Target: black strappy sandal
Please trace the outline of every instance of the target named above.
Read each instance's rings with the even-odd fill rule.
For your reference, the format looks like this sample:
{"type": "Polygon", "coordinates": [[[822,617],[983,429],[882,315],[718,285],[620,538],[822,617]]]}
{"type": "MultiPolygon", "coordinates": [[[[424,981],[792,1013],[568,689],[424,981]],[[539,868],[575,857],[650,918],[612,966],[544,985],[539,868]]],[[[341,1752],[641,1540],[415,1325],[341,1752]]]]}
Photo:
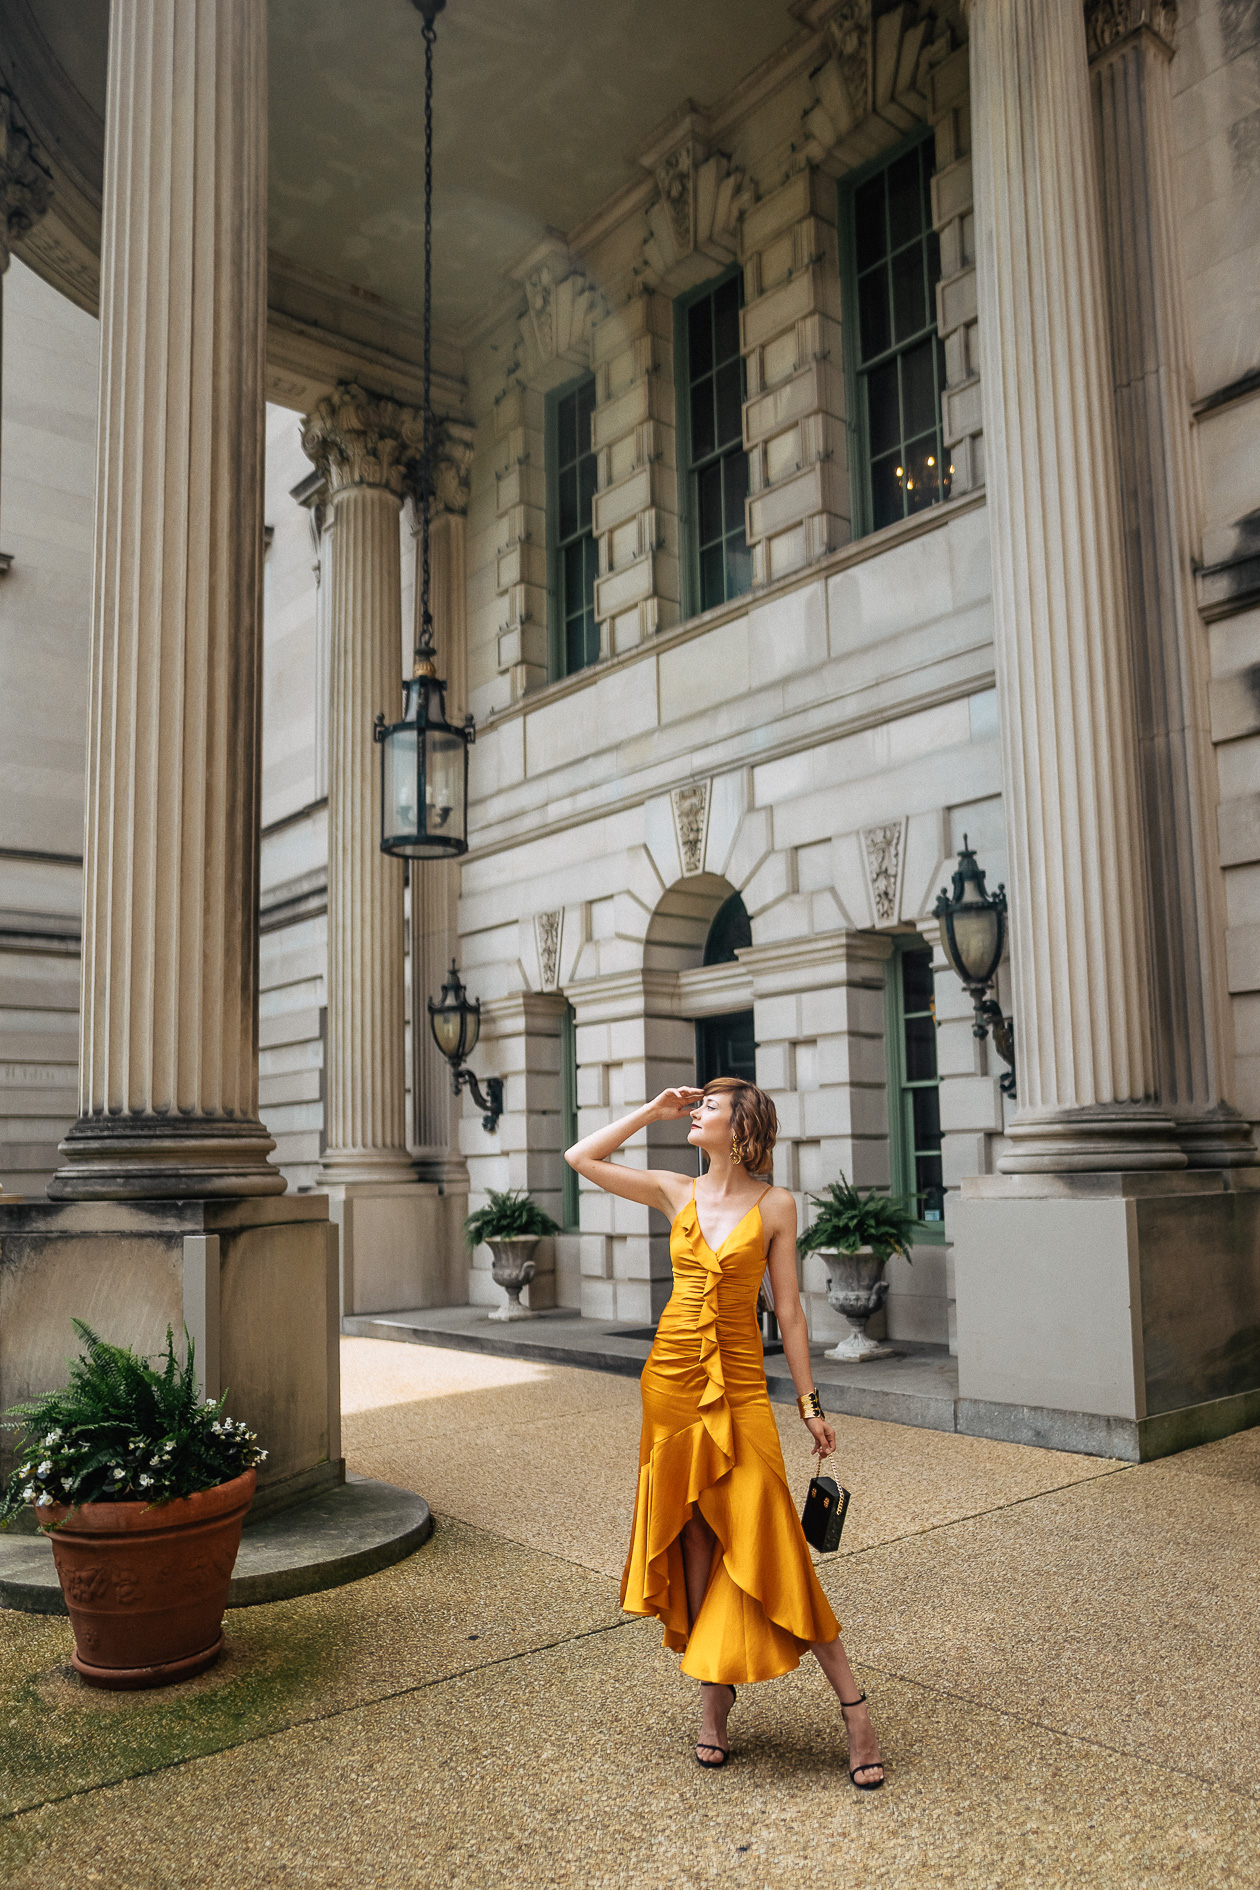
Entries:
{"type": "MultiPolygon", "coordinates": [[[[862,1782],[856,1777],[856,1773],[877,1769],[884,1772],[884,1762],[881,1760],[862,1763],[847,1769],[850,1780],[856,1789],[863,1791],[871,1791],[883,1788],[885,1780],[883,1776],[876,1780],[862,1782]]],[[[843,1713],[848,1708],[852,1708],[866,1703],[867,1697],[864,1692],[856,1701],[850,1702],[839,1701],[843,1713]]]]}
{"type": "MultiPolygon", "coordinates": [[[[729,1749],[705,1742],[697,1741],[695,1755],[697,1763],[705,1769],[720,1769],[729,1760],[729,1749]],[[720,1753],[720,1757],[713,1759],[704,1759],[700,1757],[700,1750],[720,1753]]],[[[707,1683],[701,1682],[702,1686],[709,1685],[729,1685],[732,1696],[731,1707],[735,1704],[737,1696],[735,1687],[729,1683],[707,1683]]]]}

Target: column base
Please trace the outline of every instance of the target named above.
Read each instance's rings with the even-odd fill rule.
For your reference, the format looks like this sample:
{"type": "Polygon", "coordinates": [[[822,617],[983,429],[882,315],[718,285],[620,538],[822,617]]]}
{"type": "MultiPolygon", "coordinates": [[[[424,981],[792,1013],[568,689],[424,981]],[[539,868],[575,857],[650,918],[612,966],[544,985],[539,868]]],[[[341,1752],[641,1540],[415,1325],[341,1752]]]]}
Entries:
{"type": "Polygon", "coordinates": [[[1020,1111],[1008,1128],[1009,1148],[997,1162],[1002,1174],[1040,1173],[1053,1174],[1181,1169],[1188,1164],[1171,1117],[1159,1109],[1142,1105],[1108,1105],[1046,1112],[1020,1111]]]}
{"type": "Polygon", "coordinates": [[[284,1194],[287,1178],[266,1160],[276,1145],[261,1123],[208,1118],[148,1117],[95,1115],[79,1119],[59,1146],[64,1162],[47,1186],[49,1199],[70,1201],[189,1200],[284,1194]]]}
{"type": "Polygon", "coordinates": [[[327,1186],[328,1215],[340,1230],[341,1274],[340,1300],[342,1316],[448,1305],[463,1302],[466,1296],[466,1256],[461,1245],[461,1225],[466,1204],[463,1196],[442,1194],[436,1185],[415,1182],[357,1182],[327,1186]]]}
{"type": "MultiPolygon", "coordinates": [[[[0,1206],[0,1408],[63,1386],[76,1343],[70,1320],[81,1317],[107,1339],[151,1356],[164,1348],[168,1326],[181,1338],[186,1324],[196,1340],[196,1373],[208,1396],[230,1388],[228,1411],[254,1428],[270,1456],[260,1470],[258,1506],[269,1507],[273,1488],[278,1501],[342,1476],[335,1236],[322,1197],[169,1202],[42,1202],[0,1206]]],[[[13,1439],[3,1439],[4,1452],[11,1458],[13,1439]]]]}
{"type": "Polygon", "coordinates": [[[1191,1169],[1255,1166],[1260,1160],[1250,1123],[1233,1108],[1223,1105],[1216,1109],[1192,1115],[1174,1116],[1175,1132],[1191,1169]]]}
{"type": "Polygon", "coordinates": [[[1256,1422],[1260,1412],[1260,1168],[1220,1171],[982,1177],[964,1182],[952,1223],[958,1316],[959,1429],[1128,1458],[1157,1456],[1256,1422]]]}

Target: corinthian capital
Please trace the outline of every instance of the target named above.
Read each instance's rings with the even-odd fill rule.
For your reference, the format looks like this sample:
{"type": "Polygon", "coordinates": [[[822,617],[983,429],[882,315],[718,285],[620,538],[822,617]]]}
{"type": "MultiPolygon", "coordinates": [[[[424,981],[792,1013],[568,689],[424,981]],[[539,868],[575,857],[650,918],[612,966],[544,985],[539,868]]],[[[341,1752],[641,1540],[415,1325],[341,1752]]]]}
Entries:
{"type": "Polygon", "coordinates": [[[1170,55],[1173,50],[1176,22],[1176,0],[1086,0],[1085,15],[1088,55],[1092,62],[1135,33],[1144,28],[1154,35],[1170,55]]]}
{"type": "Polygon", "coordinates": [[[424,434],[423,417],[420,410],[369,394],[354,383],[342,383],[331,396],[325,397],[303,421],[302,449],[324,475],[333,494],[351,486],[373,486],[385,488],[401,499],[414,481],[423,450],[424,434]]]}
{"type": "Polygon", "coordinates": [[[48,209],[53,189],[52,177],[40,148],[20,118],[11,94],[0,85],[0,275],[8,268],[11,244],[29,232],[48,209]]]}

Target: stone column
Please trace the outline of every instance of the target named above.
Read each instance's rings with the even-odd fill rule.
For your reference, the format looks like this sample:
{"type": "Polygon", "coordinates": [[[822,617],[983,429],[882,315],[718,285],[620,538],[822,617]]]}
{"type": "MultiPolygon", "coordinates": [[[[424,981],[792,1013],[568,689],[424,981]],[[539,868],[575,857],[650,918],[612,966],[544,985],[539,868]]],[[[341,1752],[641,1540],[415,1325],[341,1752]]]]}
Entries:
{"type": "Polygon", "coordinates": [[[996,648],[1011,869],[1013,997],[1017,1031],[1020,1104],[1000,1167],[1007,1172],[1160,1169],[1186,1164],[1167,1115],[1159,1106],[1151,1017],[1150,943],[1113,399],[1083,17],[1079,8],[1030,0],[973,0],[970,15],[981,366],[985,401],[996,648]]]}
{"type": "Polygon", "coordinates": [[[1181,266],[1174,194],[1171,67],[1176,10],[1170,0],[1089,0],[1086,21],[1099,149],[1099,174],[1111,317],[1111,348],[1136,692],[1137,731],[1149,880],[1155,1046],[1159,1092],[1192,1167],[1255,1163],[1256,1153],[1247,1123],[1225,1100],[1232,1085],[1232,1036],[1223,953],[1226,920],[1215,830],[1218,793],[1208,717],[1205,634],[1194,602],[1193,564],[1199,549],[1181,266]]]}
{"type": "Polygon", "coordinates": [[[111,12],[102,232],[100,415],[85,834],[80,1117],[62,1145],[64,1164],[49,1188],[54,1197],[193,1197],[283,1192],[284,1178],[265,1159],[274,1145],[257,1117],[257,1037],[263,394],[266,196],[266,44],[263,0],[189,0],[177,8],[147,0],[118,0],[111,12]]]}
{"type": "Polygon", "coordinates": [[[409,1181],[416,1171],[408,1153],[405,1099],[403,865],[380,850],[380,754],[372,736],[378,710],[393,721],[401,711],[402,620],[399,519],[408,467],[419,451],[423,427],[418,412],[346,385],[320,403],[305,425],[302,445],[327,478],[334,513],[328,574],[330,625],[327,1118],[323,1176],[330,1183],[409,1181]]]}

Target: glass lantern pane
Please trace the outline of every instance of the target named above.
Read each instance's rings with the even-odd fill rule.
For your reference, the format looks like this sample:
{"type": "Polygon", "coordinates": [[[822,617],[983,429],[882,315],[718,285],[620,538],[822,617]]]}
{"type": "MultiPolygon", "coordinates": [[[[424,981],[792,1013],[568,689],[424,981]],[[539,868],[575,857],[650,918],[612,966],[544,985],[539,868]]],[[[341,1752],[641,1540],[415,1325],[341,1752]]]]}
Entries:
{"type": "Polygon", "coordinates": [[[431,729],[427,738],[427,758],[426,832],[430,837],[453,843],[463,840],[465,828],[465,793],[466,745],[461,735],[431,729]]]}
{"type": "Polygon", "coordinates": [[[440,1009],[430,1014],[433,1034],[441,1053],[449,1058],[461,1052],[462,1016],[458,1009],[440,1009]]]}
{"type": "Polygon", "coordinates": [[[1000,915],[994,908],[976,906],[955,911],[953,922],[954,938],[958,955],[972,982],[984,982],[993,975],[999,941],[1000,915]]]}
{"type": "Polygon", "coordinates": [[[419,800],[418,783],[418,748],[416,728],[409,724],[395,730],[385,737],[385,829],[387,837],[395,839],[415,839],[417,832],[419,800]]]}

